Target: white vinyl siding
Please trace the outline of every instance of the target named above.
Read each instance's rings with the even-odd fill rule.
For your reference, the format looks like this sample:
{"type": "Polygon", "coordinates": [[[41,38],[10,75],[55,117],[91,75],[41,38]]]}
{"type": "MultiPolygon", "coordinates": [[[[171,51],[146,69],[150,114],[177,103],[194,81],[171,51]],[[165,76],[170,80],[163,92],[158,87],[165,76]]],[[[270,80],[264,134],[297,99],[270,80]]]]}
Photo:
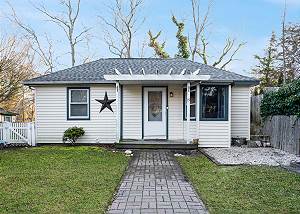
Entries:
{"type": "MultiPolygon", "coordinates": [[[[190,135],[191,139],[199,139],[199,147],[229,147],[230,145],[230,137],[228,133],[229,133],[230,129],[229,125],[229,121],[200,121],[199,123],[196,121],[190,121],[190,135]]],[[[186,121],[184,121],[185,130],[184,137],[185,141],[186,139],[187,132],[186,127],[186,121]]]]}
{"type": "Polygon", "coordinates": [[[234,86],[232,88],[232,95],[231,116],[231,131],[232,137],[244,137],[248,139],[250,138],[250,87],[234,86]]]}
{"type": "Polygon", "coordinates": [[[140,85],[124,85],[123,88],[123,139],[141,139],[142,137],[142,86],[140,85]]]}
{"type": "Polygon", "coordinates": [[[183,127],[183,90],[182,85],[169,85],[168,88],[168,93],[169,91],[168,98],[168,126],[169,139],[172,140],[178,140],[183,139],[184,128],[183,127]],[[170,92],[173,92],[173,97],[169,96],[170,92]]]}
{"type": "Polygon", "coordinates": [[[230,131],[230,125],[229,121],[201,121],[200,124],[199,131],[198,129],[199,135],[199,147],[230,147],[230,143],[231,141],[229,133],[230,131]]]}
{"type": "MultiPolygon", "coordinates": [[[[68,128],[74,126],[84,127],[85,135],[77,141],[79,143],[111,143],[115,142],[116,136],[116,112],[111,112],[107,109],[99,113],[101,106],[101,104],[94,99],[103,99],[106,90],[110,100],[115,98],[115,85],[95,85],[90,87],[90,120],[67,120],[67,86],[50,86],[36,87],[36,114],[37,136],[37,143],[62,143],[63,132],[68,128]]],[[[116,102],[111,104],[114,111],[116,110],[116,102]]]]}
{"type": "MultiPolygon", "coordinates": [[[[44,86],[36,87],[36,111],[37,137],[38,143],[62,143],[62,137],[64,130],[72,126],[78,126],[83,127],[86,132],[85,136],[79,139],[78,143],[113,143],[116,139],[116,102],[112,102],[113,113],[107,109],[100,113],[101,104],[94,99],[103,99],[106,90],[110,99],[115,99],[115,85],[106,84],[90,85],[90,120],[67,120],[67,86],[44,86]]],[[[199,147],[230,147],[231,136],[236,136],[249,137],[250,133],[250,119],[249,115],[250,107],[249,87],[233,86],[229,92],[229,106],[228,121],[190,121],[190,138],[199,138],[199,147]]],[[[123,85],[123,139],[142,139],[142,85],[123,85]]],[[[171,140],[181,140],[186,139],[186,121],[183,121],[183,85],[168,85],[168,138],[171,140]],[[170,98],[170,92],[174,94],[170,98]]]]}

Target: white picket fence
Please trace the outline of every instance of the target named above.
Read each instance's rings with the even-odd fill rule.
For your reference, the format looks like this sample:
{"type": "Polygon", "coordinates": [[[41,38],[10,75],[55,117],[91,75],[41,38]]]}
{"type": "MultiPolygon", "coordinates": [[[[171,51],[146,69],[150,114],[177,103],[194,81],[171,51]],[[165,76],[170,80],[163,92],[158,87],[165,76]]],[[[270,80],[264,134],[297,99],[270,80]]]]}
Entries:
{"type": "Polygon", "coordinates": [[[31,146],[35,146],[36,144],[35,130],[35,126],[34,122],[19,123],[13,122],[15,123],[6,122],[2,122],[4,123],[0,123],[0,139],[8,144],[27,144],[31,146]]]}

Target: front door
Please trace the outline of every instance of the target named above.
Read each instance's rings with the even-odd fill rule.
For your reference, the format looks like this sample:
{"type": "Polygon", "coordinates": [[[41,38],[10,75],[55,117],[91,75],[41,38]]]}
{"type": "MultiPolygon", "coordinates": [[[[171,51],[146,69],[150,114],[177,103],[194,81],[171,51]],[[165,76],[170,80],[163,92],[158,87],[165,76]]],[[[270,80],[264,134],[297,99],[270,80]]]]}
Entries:
{"type": "Polygon", "coordinates": [[[144,104],[143,102],[144,108],[144,139],[165,139],[167,138],[166,133],[167,129],[166,125],[167,115],[167,102],[166,88],[158,87],[145,87],[144,90],[144,104]]]}

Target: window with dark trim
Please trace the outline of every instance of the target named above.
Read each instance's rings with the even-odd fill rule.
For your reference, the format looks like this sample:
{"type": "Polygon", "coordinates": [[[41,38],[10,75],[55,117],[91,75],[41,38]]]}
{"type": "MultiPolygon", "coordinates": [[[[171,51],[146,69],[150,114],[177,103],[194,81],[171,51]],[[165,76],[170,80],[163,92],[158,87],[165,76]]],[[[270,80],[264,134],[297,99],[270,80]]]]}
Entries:
{"type": "Polygon", "coordinates": [[[8,122],[12,122],[12,116],[4,116],[4,121],[8,122]]]}
{"type": "Polygon", "coordinates": [[[67,91],[67,98],[68,102],[67,104],[68,112],[67,110],[68,115],[67,115],[69,120],[86,120],[90,118],[90,89],[88,88],[68,88],[67,91]]]}
{"type": "Polygon", "coordinates": [[[200,120],[214,120],[227,121],[228,119],[228,86],[201,86],[200,89],[200,120]]]}
{"type": "MultiPolygon", "coordinates": [[[[197,100],[196,97],[196,87],[191,87],[190,94],[190,120],[196,120],[196,105],[197,107],[196,100],[197,100]]],[[[185,121],[187,118],[187,90],[188,89],[184,88],[183,93],[184,110],[184,114],[183,115],[185,121]]]]}

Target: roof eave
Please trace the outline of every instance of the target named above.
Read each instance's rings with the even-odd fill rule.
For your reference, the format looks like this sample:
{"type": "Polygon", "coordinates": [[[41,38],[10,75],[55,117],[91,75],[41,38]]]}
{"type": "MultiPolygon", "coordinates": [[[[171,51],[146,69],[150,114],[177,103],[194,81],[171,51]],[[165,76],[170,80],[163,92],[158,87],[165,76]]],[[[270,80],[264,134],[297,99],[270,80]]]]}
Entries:
{"type": "Polygon", "coordinates": [[[251,87],[259,84],[260,81],[258,80],[212,80],[214,79],[206,81],[201,81],[201,83],[208,84],[230,84],[240,86],[249,86],[251,87]]]}
{"type": "Polygon", "coordinates": [[[260,82],[260,81],[256,79],[257,80],[244,80],[234,81],[234,84],[240,86],[250,86],[250,87],[258,85],[260,82]]]}
{"type": "Polygon", "coordinates": [[[48,85],[57,85],[74,84],[111,84],[115,83],[115,81],[111,81],[103,80],[101,81],[32,81],[34,82],[28,81],[24,81],[23,84],[27,86],[31,86],[48,85]]]}

